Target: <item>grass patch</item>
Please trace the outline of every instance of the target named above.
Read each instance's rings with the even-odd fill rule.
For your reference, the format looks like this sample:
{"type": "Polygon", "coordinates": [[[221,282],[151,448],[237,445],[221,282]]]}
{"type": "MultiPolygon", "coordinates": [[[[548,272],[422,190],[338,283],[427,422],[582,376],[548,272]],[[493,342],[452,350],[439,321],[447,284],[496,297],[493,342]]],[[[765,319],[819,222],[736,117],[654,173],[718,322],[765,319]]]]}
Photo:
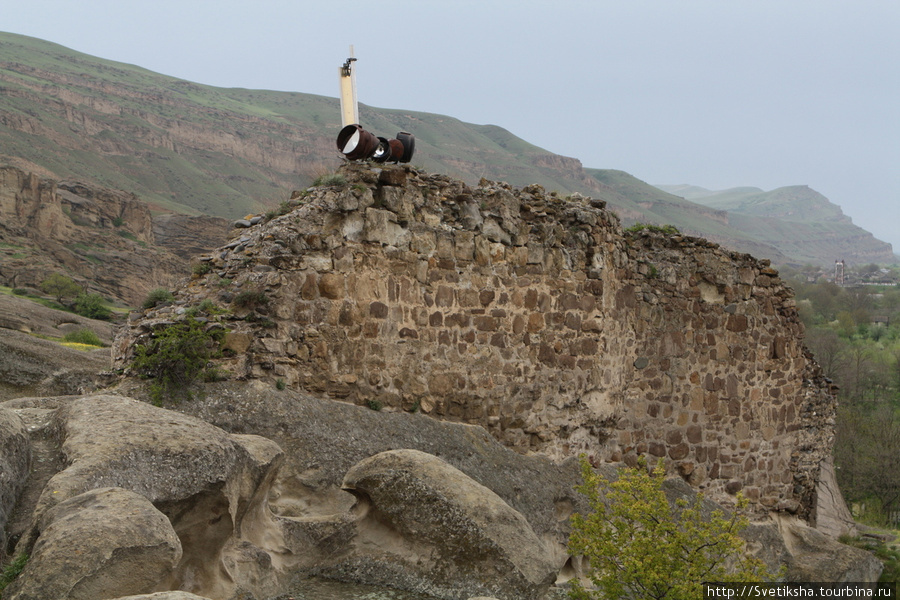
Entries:
{"type": "Polygon", "coordinates": [[[341,187],[347,185],[347,179],[343,174],[335,173],[325,174],[318,177],[312,183],[313,187],[327,186],[337,186],[341,187]]]}
{"type": "Polygon", "coordinates": [[[95,332],[89,329],[82,329],[70,332],[65,334],[62,341],[69,344],[73,344],[96,347],[103,347],[104,345],[95,332]]]}
{"type": "Polygon", "coordinates": [[[5,566],[0,576],[0,592],[6,589],[6,587],[14,581],[24,569],[29,559],[29,555],[25,553],[21,553],[14,559],[5,566]]]}
{"type": "Polygon", "coordinates": [[[631,234],[640,232],[644,230],[657,233],[661,233],[669,235],[677,235],[681,233],[675,226],[670,224],[660,225],[645,223],[635,223],[635,224],[625,229],[624,232],[631,234]]]}

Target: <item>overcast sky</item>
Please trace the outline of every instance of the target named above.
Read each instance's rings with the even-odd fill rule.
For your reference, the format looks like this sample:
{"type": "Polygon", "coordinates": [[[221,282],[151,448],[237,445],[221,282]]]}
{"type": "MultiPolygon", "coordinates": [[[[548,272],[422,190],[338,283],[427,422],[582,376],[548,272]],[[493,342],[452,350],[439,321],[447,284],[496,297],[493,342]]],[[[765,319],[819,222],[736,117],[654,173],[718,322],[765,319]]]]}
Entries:
{"type": "Polygon", "coordinates": [[[0,0],[0,30],[34,36],[100,57],[138,65],[161,73],[209,85],[338,95],[337,69],[355,46],[359,101],[372,106],[442,113],[476,124],[496,124],[547,150],[580,159],[586,167],[621,169],[656,185],[688,183],[716,190],[745,185],[767,189],[803,183],[824,194],[856,222],[900,251],[900,0],[463,0],[289,0],[0,0]]]}

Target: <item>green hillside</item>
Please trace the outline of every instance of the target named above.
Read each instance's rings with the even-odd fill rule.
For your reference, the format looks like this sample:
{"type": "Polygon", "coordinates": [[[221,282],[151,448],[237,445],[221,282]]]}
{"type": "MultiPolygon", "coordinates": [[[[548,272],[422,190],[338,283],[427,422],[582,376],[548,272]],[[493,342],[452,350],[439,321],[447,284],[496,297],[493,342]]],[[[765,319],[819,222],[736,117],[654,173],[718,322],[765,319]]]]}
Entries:
{"type": "MultiPolygon", "coordinates": [[[[305,188],[318,176],[332,171],[343,161],[334,144],[341,124],[338,99],[307,94],[206,86],[158,74],[136,66],[91,57],[48,42],[9,33],[0,33],[0,162],[58,180],[72,180],[133,193],[159,212],[201,213],[232,218],[262,212],[283,202],[293,190],[305,188]]],[[[749,188],[725,195],[687,186],[672,195],[619,170],[584,169],[579,160],[552,154],[494,125],[474,125],[440,114],[359,106],[362,125],[377,135],[392,136],[403,130],[416,135],[415,166],[475,184],[482,178],[523,186],[536,183],[564,195],[576,192],[606,201],[626,225],[638,221],[675,225],[687,233],[707,237],[723,245],[781,262],[829,264],[838,255],[877,263],[894,259],[889,247],[839,216],[841,211],[823,198],[801,205],[794,202],[792,194],[759,198],[760,190],[749,188]],[[810,227],[799,236],[796,228],[766,221],[774,215],[787,220],[801,217],[810,227]]]]}
{"type": "MultiPolygon", "coordinates": [[[[74,178],[133,192],[164,209],[235,217],[280,203],[293,189],[307,186],[315,177],[336,167],[340,159],[334,143],[341,124],[337,99],[307,94],[209,87],[157,74],[138,67],[95,58],[54,44],[14,34],[0,34],[0,160],[60,178],[74,178]]],[[[556,157],[498,127],[467,124],[451,117],[419,112],[376,109],[360,105],[361,122],[373,133],[392,136],[399,131],[414,131],[417,141],[416,165],[474,182],[482,176],[519,185],[538,183],[566,193],[582,189],[577,179],[538,164],[543,157],[549,165],[556,157]]]]}

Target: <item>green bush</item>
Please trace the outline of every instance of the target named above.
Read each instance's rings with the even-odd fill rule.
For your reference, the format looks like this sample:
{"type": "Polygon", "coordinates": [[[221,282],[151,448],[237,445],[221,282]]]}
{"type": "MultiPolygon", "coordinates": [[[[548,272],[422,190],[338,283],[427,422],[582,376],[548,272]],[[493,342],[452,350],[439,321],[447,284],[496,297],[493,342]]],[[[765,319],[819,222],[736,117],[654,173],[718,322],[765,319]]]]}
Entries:
{"type": "Polygon", "coordinates": [[[82,329],[70,332],[65,334],[63,338],[64,342],[76,343],[101,347],[104,345],[95,332],[89,329],[82,329]]]}
{"type": "Polygon", "coordinates": [[[157,288],[149,292],[142,305],[142,309],[150,309],[162,303],[174,300],[173,294],[168,290],[164,288],[157,288]]]}
{"type": "Polygon", "coordinates": [[[192,268],[192,273],[198,276],[202,276],[209,273],[212,269],[212,265],[208,262],[201,262],[196,264],[192,268]]]}
{"type": "Polygon", "coordinates": [[[701,493],[693,501],[679,500],[674,507],[670,504],[662,487],[665,475],[662,459],[650,473],[642,460],[635,468],[623,468],[615,481],[608,481],[597,474],[583,457],[581,463],[583,484],[577,488],[587,499],[592,511],[587,515],[573,514],[569,549],[572,554],[585,556],[589,565],[586,573],[598,590],[584,589],[578,580],[573,580],[570,595],[574,600],[620,599],[691,600],[704,596],[702,582],[756,582],[774,579],[762,562],[743,553],[744,543],[739,534],[749,523],[742,513],[747,501],[739,497],[738,509],[729,516],[718,510],[704,518],[701,493]]]}
{"type": "Polygon", "coordinates": [[[112,311],[105,306],[103,298],[98,294],[81,294],[76,299],[74,305],[74,311],[80,315],[92,319],[107,320],[112,317],[112,311]]]}
{"type": "Polygon", "coordinates": [[[218,315],[227,312],[218,307],[215,302],[214,302],[208,298],[204,298],[202,302],[196,306],[198,310],[209,315],[218,315]]]}
{"type": "Polygon", "coordinates": [[[135,357],[130,367],[141,377],[155,379],[155,383],[151,386],[151,395],[155,404],[161,404],[163,400],[184,397],[190,398],[189,386],[199,377],[209,380],[216,380],[222,377],[222,372],[209,364],[210,360],[220,355],[220,346],[225,332],[221,329],[206,329],[205,324],[189,317],[152,333],[151,339],[136,347],[135,357]]]}
{"type": "Polygon", "coordinates": [[[290,200],[285,200],[287,201],[282,201],[278,207],[267,212],[265,216],[266,216],[267,220],[271,220],[275,218],[289,213],[296,207],[296,203],[295,203],[290,200]]]}
{"type": "Polygon", "coordinates": [[[262,290],[246,290],[241,292],[234,298],[233,303],[236,306],[242,308],[254,308],[267,305],[269,301],[269,299],[262,290]]]}
{"type": "Polygon", "coordinates": [[[20,296],[26,295],[30,294],[28,290],[24,288],[13,288],[12,290],[12,294],[20,296]]]}

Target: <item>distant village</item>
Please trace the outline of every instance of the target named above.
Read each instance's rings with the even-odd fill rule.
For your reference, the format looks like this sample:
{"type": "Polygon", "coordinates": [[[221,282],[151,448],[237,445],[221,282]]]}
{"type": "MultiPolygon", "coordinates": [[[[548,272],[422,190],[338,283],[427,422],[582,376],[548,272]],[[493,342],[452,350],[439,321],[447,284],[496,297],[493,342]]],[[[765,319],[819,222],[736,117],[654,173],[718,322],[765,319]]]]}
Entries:
{"type": "Polygon", "coordinates": [[[836,260],[833,269],[817,266],[807,265],[797,270],[786,267],[782,269],[782,273],[786,278],[797,279],[806,283],[833,283],[842,287],[853,287],[862,285],[883,286],[891,286],[900,285],[900,265],[882,266],[874,264],[854,265],[847,264],[842,260],[836,260]]]}

